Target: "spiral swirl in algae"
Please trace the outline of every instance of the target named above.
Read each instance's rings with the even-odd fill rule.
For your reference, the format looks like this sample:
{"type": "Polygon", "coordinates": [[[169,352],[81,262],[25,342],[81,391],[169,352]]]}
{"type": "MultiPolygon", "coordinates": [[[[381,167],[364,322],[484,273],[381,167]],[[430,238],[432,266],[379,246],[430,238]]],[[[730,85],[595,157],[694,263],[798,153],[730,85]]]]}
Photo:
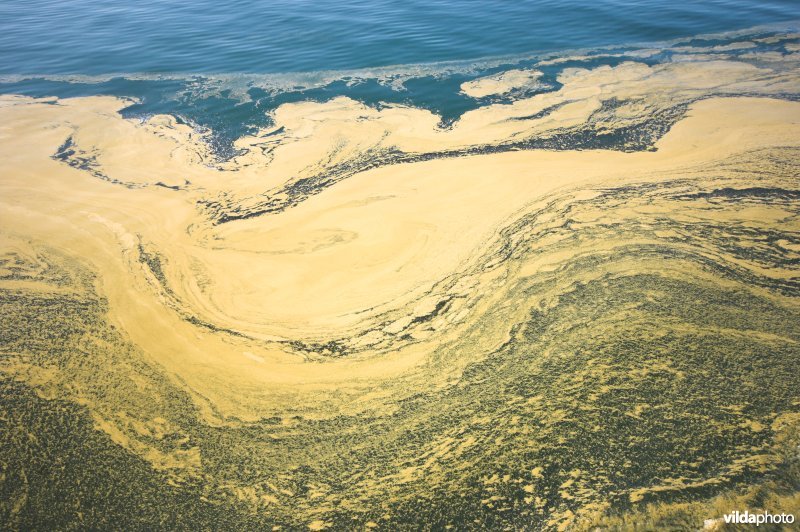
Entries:
{"type": "Polygon", "coordinates": [[[685,528],[743,507],[798,511],[800,419],[800,68],[795,35],[784,35],[780,52],[747,52],[751,44],[676,51],[665,63],[621,60],[610,66],[562,69],[556,89],[530,95],[516,85],[541,83],[539,72],[518,70],[466,83],[463,92],[478,98],[518,94],[509,101],[488,101],[447,127],[430,111],[402,105],[368,106],[350,99],[284,104],[272,112],[273,126],[236,140],[234,158],[219,159],[203,133],[168,115],[126,120],[118,112],[131,102],[108,96],[55,99],[0,96],[0,341],[1,365],[0,520],[10,528],[91,528],[482,529],[685,528]]]}

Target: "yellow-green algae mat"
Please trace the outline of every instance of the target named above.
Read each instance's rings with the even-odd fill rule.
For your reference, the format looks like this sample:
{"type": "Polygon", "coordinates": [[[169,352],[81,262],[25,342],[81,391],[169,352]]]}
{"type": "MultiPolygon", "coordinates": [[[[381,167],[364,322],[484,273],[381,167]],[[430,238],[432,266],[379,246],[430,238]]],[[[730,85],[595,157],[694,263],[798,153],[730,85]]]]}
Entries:
{"type": "MultiPolygon", "coordinates": [[[[556,91],[472,111],[447,130],[427,111],[401,106],[372,109],[346,98],[284,105],[272,113],[275,127],[236,141],[240,156],[217,162],[201,134],[167,116],[127,121],[117,113],[127,102],[106,96],[62,100],[0,97],[0,520],[7,529],[584,529],[589,528],[696,529],[732,510],[800,511],[800,185],[800,116],[797,52],[739,60],[695,51],[691,61],[565,70],[556,91]]],[[[485,94],[536,81],[538,74],[514,72],[463,88],[485,94]]]]}

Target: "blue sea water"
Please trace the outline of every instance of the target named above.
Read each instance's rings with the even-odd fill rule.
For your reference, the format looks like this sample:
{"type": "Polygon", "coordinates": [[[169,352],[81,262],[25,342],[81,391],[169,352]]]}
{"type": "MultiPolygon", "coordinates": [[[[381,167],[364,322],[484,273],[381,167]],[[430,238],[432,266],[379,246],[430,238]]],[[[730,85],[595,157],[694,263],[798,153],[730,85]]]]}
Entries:
{"type": "Polygon", "coordinates": [[[511,66],[530,66],[536,54],[673,40],[776,23],[796,29],[800,8],[798,0],[743,1],[739,0],[501,0],[489,1],[467,0],[239,0],[235,1],[187,0],[1,0],[0,5],[0,92],[63,97],[93,94],[110,94],[137,98],[138,102],[124,111],[131,116],[168,112],[213,130],[221,155],[230,149],[230,141],[249,129],[269,122],[265,112],[285,102],[310,99],[323,100],[343,93],[367,103],[402,102],[434,110],[447,123],[479,103],[458,92],[461,82],[511,66]]]}
{"type": "Polygon", "coordinates": [[[301,72],[474,59],[482,57],[661,40],[748,27],[800,17],[800,3],[796,0],[747,1],[737,0],[494,0],[243,0],[229,1],[207,0],[3,0],[0,4],[0,73],[9,74],[205,73],[242,72],[254,73],[301,72]]]}

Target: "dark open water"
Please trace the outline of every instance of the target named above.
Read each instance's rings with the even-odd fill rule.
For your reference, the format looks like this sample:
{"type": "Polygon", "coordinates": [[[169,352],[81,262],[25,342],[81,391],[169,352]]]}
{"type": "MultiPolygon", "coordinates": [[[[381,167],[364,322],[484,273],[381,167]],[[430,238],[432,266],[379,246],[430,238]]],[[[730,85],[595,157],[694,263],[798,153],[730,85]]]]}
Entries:
{"type": "Polygon", "coordinates": [[[343,70],[390,65],[476,59],[491,56],[585,48],[642,41],[662,41],[690,35],[733,30],[800,17],[800,2],[788,0],[757,1],[725,0],[688,1],[684,0],[496,0],[316,0],[224,1],[212,0],[3,0],[0,4],[0,74],[96,74],[142,72],[156,73],[305,72],[334,69],[343,70]]]}

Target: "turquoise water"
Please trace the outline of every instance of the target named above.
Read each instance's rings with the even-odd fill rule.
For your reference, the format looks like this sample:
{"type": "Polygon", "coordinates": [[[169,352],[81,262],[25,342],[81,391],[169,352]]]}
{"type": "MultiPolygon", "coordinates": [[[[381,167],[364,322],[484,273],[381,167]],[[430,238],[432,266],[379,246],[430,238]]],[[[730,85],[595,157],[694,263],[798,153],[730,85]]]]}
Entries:
{"type": "Polygon", "coordinates": [[[9,74],[208,73],[236,72],[263,73],[353,69],[401,64],[467,60],[491,56],[583,48],[642,41],[658,41],[705,33],[727,31],[800,17],[800,4],[795,0],[752,1],[570,0],[477,1],[473,0],[365,0],[335,1],[281,0],[267,1],[151,0],[132,2],[113,0],[5,0],[0,3],[0,73],[9,74]]]}
{"type": "MultiPolygon", "coordinates": [[[[325,100],[341,93],[373,105],[382,102],[406,103],[435,111],[445,124],[482,103],[459,92],[461,82],[508,68],[536,66],[536,57],[566,50],[628,47],[634,44],[681,40],[692,44],[692,37],[767,25],[794,30],[800,17],[800,1],[779,0],[766,2],[721,0],[705,1],[536,0],[487,2],[442,0],[428,1],[316,1],[294,0],[221,2],[168,0],[131,2],[75,0],[5,0],[0,3],[0,92],[62,97],[97,94],[135,97],[139,102],[124,111],[131,117],[167,112],[212,130],[220,155],[231,155],[231,141],[246,131],[269,123],[266,112],[287,101],[325,100]]],[[[546,69],[542,90],[556,90],[558,69],[546,69]]],[[[593,66],[610,60],[600,59],[570,66],[593,66]]],[[[702,42],[725,42],[724,36],[702,42]]],[[[656,56],[646,60],[654,63],[665,58],[656,56]]]]}

